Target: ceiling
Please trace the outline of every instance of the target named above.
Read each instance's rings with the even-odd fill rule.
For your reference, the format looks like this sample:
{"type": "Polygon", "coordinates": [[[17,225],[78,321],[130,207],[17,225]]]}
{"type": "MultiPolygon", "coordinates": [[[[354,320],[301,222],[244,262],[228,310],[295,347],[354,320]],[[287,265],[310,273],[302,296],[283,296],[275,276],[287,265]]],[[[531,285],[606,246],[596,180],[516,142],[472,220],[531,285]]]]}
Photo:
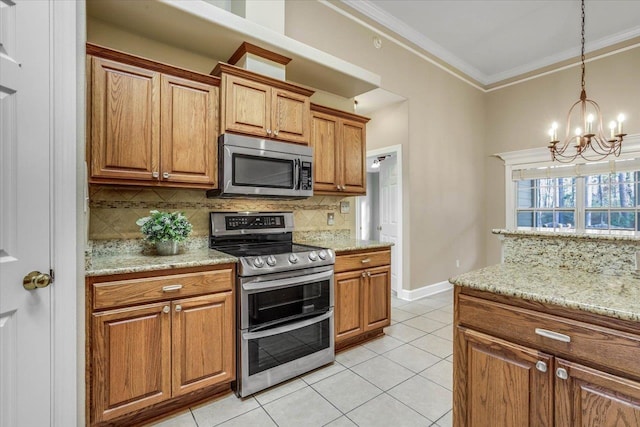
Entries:
{"type": "MultiPolygon", "coordinates": [[[[484,85],[490,85],[580,56],[580,2],[576,0],[396,0],[341,0],[345,4],[433,55],[484,85]]],[[[586,0],[586,52],[614,46],[640,36],[640,0],[586,0]]]]}

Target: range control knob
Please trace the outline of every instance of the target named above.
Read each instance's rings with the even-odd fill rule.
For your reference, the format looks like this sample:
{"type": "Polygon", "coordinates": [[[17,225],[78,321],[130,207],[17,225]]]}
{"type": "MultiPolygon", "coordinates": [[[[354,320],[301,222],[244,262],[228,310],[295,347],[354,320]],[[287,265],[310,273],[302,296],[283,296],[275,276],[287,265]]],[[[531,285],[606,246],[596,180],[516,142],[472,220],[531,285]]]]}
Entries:
{"type": "Polygon", "coordinates": [[[318,258],[318,256],[315,251],[313,251],[308,254],[309,261],[316,261],[318,258]]]}
{"type": "Polygon", "coordinates": [[[294,264],[298,262],[298,258],[297,255],[292,253],[292,254],[289,255],[288,259],[290,263],[294,264]]]}
{"type": "Polygon", "coordinates": [[[258,257],[254,259],[253,264],[256,268],[262,268],[264,265],[264,260],[260,257],[258,257]]]}
{"type": "Polygon", "coordinates": [[[267,258],[266,263],[270,266],[272,267],[276,265],[277,260],[276,259],[273,255],[269,255],[267,258]]]}
{"type": "Polygon", "coordinates": [[[321,250],[318,254],[318,255],[321,260],[325,260],[327,256],[327,252],[325,250],[321,250]]]}

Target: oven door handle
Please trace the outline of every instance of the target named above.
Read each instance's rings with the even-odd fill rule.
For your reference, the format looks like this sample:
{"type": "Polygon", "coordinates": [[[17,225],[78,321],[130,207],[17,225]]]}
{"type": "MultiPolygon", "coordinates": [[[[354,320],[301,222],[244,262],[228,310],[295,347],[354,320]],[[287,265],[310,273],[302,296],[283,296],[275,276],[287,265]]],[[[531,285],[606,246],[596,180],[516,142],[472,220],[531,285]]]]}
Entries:
{"type": "Polygon", "coordinates": [[[243,339],[246,340],[258,339],[266,337],[280,334],[303,328],[330,318],[333,314],[333,309],[331,309],[324,314],[306,320],[271,329],[269,329],[257,332],[247,332],[242,334],[243,339]]]}
{"type": "Polygon", "coordinates": [[[261,282],[247,283],[242,285],[243,290],[250,291],[255,291],[269,289],[274,289],[287,287],[295,285],[300,285],[312,282],[331,279],[333,275],[333,269],[331,269],[323,272],[289,278],[261,282]]]}

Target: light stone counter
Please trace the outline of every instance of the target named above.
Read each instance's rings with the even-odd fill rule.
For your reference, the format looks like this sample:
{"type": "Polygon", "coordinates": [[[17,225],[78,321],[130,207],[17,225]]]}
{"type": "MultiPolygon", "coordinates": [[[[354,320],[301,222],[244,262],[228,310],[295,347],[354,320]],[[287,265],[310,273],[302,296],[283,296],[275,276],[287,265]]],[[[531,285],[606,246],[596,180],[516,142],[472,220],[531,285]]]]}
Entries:
{"type": "Polygon", "coordinates": [[[579,310],[625,320],[640,321],[640,278],[632,273],[623,273],[619,275],[596,273],[575,269],[565,269],[540,265],[530,266],[520,263],[503,263],[467,273],[449,279],[452,284],[497,294],[579,310]]]}
{"type": "Polygon", "coordinates": [[[322,247],[332,249],[338,254],[342,252],[373,249],[390,248],[394,243],[368,240],[361,240],[346,238],[333,239],[329,238],[319,238],[315,239],[313,238],[303,239],[299,238],[294,240],[296,243],[322,247]]]}
{"type": "Polygon", "coordinates": [[[85,276],[99,276],[129,273],[154,271],[177,268],[193,267],[232,263],[236,263],[239,259],[224,253],[210,249],[206,245],[206,239],[194,239],[182,245],[178,254],[173,256],[158,256],[153,249],[145,245],[139,240],[134,239],[130,240],[118,240],[89,242],[85,256],[85,276]]]}

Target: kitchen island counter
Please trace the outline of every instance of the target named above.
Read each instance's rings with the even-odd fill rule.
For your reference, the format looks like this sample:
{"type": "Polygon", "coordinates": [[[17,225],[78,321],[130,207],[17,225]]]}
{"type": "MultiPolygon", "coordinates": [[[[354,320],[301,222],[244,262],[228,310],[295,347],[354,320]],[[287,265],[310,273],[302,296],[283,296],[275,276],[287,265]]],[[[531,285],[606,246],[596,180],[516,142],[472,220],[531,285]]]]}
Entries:
{"type": "Polygon", "coordinates": [[[541,266],[529,266],[519,263],[502,263],[456,276],[449,280],[452,284],[501,295],[593,313],[623,320],[640,321],[640,277],[632,273],[625,273],[620,275],[586,272],[581,270],[541,266]]]}

